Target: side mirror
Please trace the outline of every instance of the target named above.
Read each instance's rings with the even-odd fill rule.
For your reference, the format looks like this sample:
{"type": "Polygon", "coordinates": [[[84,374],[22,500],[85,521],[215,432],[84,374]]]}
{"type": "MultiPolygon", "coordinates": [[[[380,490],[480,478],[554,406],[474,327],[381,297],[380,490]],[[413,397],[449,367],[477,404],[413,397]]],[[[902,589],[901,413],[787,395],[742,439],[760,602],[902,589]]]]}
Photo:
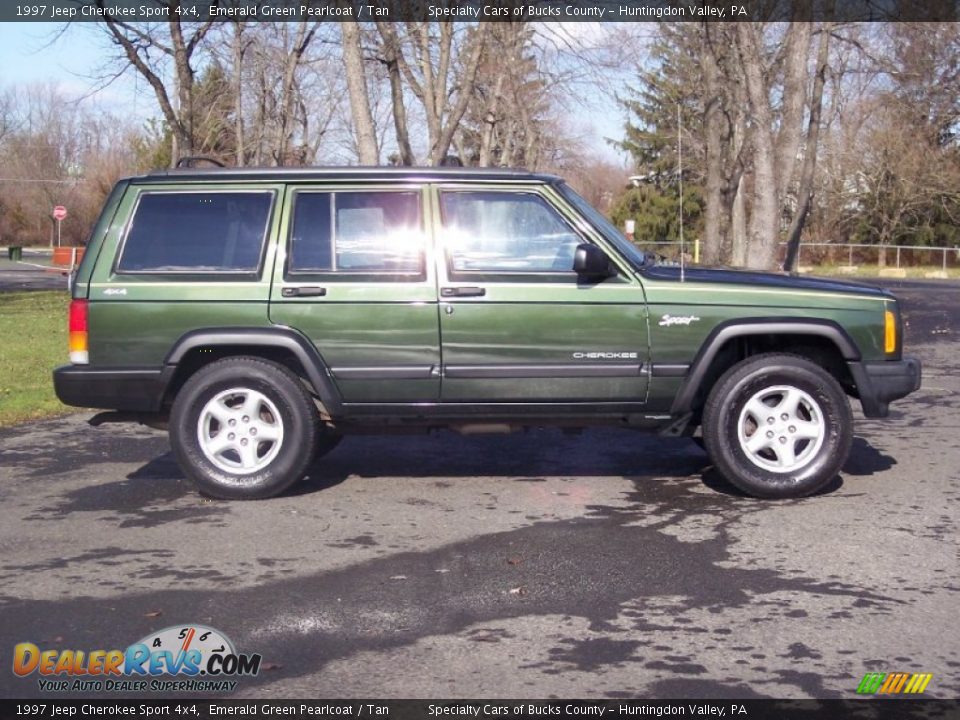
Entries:
{"type": "Polygon", "coordinates": [[[575,251],[573,269],[578,275],[598,279],[607,278],[614,274],[609,259],[602,249],[592,244],[585,243],[577,246],[575,251]]]}

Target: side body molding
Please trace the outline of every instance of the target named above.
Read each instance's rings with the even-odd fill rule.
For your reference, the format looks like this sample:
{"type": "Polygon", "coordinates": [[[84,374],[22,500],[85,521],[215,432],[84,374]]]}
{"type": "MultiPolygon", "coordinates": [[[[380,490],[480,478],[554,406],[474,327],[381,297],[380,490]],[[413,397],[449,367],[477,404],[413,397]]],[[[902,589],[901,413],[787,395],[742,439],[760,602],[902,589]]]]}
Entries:
{"type": "Polygon", "coordinates": [[[199,349],[234,346],[241,346],[283,349],[292,353],[303,367],[308,379],[331,415],[339,415],[342,409],[341,398],[326,363],[312,342],[297,330],[284,326],[251,328],[208,328],[191,331],[179,338],[164,360],[164,371],[169,381],[175,368],[189,352],[199,349]]]}
{"type": "Polygon", "coordinates": [[[779,335],[816,336],[828,339],[838,348],[844,359],[848,362],[860,360],[861,355],[855,343],[841,326],[829,320],[782,318],[758,318],[746,320],[731,320],[718,324],[708,336],[699,350],[671,407],[671,414],[677,416],[691,411],[696,394],[719,350],[729,340],[738,337],[775,334],[779,335]]]}

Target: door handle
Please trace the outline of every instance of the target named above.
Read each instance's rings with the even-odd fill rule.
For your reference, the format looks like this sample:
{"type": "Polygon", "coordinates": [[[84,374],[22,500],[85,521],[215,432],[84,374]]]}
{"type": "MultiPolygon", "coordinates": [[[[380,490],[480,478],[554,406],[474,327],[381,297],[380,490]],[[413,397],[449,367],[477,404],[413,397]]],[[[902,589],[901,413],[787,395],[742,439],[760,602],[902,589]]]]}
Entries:
{"type": "Polygon", "coordinates": [[[282,297],[317,297],[326,295],[326,288],[315,286],[303,286],[299,287],[284,287],[281,291],[282,297]]]}
{"type": "Polygon", "coordinates": [[[447,287],[441,288],[441,297],[477,297],[484,296],[486,293],[485,288],[472,286],[462,286],[460,287],[447,287]]]}

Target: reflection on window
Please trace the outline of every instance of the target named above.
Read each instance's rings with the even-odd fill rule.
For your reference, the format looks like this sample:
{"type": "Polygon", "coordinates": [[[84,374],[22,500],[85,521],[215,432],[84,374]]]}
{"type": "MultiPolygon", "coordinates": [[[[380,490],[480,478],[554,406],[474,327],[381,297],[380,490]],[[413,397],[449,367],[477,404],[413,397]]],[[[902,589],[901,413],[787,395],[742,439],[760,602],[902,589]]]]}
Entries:
{"type": "Polygon", "coordinates": [[[418,194],[414,192],[338,192],[334,193],[298,192],[295,199],[289,269],[293,272],[361,272],[400,274],[418,274],[422,271],[424,242],[418,194]]]}
{"type": "Polygon", "coordinates": [[[184,192],[180,193],[143,193],[139,200],[118,266],[118,272],[255,272],[259,267],[262,247],[273,194],[266,192],[184,192]]]}
{"type": "Polygon", "coordinates": [[[490,192],[444,192],[441,196],[444,236],[453,272],[498,272],[515,273],[572,271],[575,249],[581,240],[544,200],[534,193],[490,192]]]}

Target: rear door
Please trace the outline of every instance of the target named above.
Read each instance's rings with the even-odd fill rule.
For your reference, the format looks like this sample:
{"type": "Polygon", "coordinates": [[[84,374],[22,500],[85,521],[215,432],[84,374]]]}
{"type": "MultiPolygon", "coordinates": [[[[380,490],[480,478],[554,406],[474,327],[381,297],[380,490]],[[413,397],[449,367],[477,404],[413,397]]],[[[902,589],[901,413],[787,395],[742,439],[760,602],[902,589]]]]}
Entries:
{"type": "Polygon", "coordinates": [[[288,187],[270,301],[270,321],[297,329],[313,341],[336,382],[345,402],[417,402],[438,400],[440,385],[440,354],[435,269],[425,217],[426,197],[422,186],[393,184],[387,185],[326,185],[306,184],[288,187]]]}
{"type": "Polygon", "coordinates": [[[642,403],[646,400],[647,382],[648,331],[643,289],[633,275],[622,268],[613,277],[588,283],[572,271],[575,250],[578,244],[599,242],[586,224],[547,185],[477,186],[446,184],[437,187],[439,300],[443,358],[442,400],[456,402],[529,402],[642,403]]]}

